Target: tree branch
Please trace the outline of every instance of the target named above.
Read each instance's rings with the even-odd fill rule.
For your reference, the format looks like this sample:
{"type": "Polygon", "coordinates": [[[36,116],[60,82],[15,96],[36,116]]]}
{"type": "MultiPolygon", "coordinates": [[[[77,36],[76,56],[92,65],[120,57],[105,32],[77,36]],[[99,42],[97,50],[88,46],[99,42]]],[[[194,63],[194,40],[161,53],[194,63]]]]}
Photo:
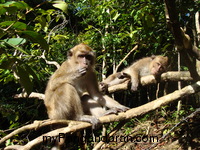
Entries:
{"type": "MultiPolygon", "coordinates": [[[[173,81],[189,81],[194,79],[190,76],[190,75],[189,71],[179,71],[181,72],[173,71],[168,71],[170,72],[163,73],[161,76],[160,82],[173,81]]],[[[113,93],[117,91],[126,90],[128,89],[129,81],[128,77],[127,80],[123,83],[109,87],[108,89],[108,93],[113,93]]],[[[144,86],[150,84],[154,84],[158,83],[158,82],[153,75],[149,75],[149,76],[142,77],[140,80],[141,85],[144,86]]],[[[45,97],[44,94],[40,93],[32,92],[28,97],[29,98],[37,98],[43,100],[44,100],[45,97]]],[[[17,94],[13,97],[16,98],[27,98],[27,95],[28,94],[24,94],[20,93],[22,94],[17,94]]]]}
{"type": "Polygon", "coordinates": [[[51,65],[55,65],[57,68],[57,69],[61,66],[55,61],[48,61],[45,56],[45,50],[42,55],[43,56],[39,56],[44,59],[47,64],[51,65]]]}
{"type": "MultiPolygon", "coordinates": [[[[121,121],[131,119],[131,118],[143,115],[149,112],[157,109],[172,102],[179,100],[179,99],[190,95],[200,91],[200,81],[199,81],[192,85],[190,85],[185,87],[180,90],[177,90],[172,93],[162,97],[143,105],[118,114],[118,115],[113,114],[111,115],[100,117],[99,119],[103,124],[117,121],[121,121]]],[[[49,132],[44,134],[29,142],[25,145],[24,146],[16,145],[6,147],[5,150],[10,148],[17,149],[30,149],[36,145],[41,144],[43,141],[43,137],[46,136],[55,136],[53,137],[59,136],[59,133],[65,133],[63,134],[75,132],[93,126],[89,123],[85,122],[69,121],[71,122],[65,121],[62,122],[64,122],[69,126],[61,128],[49,132]]],[[[1,144],[16,134],[18,134],[21,132],[35,128],[37,128],[36,129],[45,125],[47,125],[53,122],[54,123],[58,122],[60,121],[52,120],[52,122],[40,121],[35,122],[32,124],[21,128],[14,131],[5,137],[0,140],[0,144],[1,144]]]]}
{"type": "MultiPolygon", "coordinates": [[[[186,81],[193,80],[193,79],[190,75],[189,71],[179,71],[181,72],[174,71],[170,71],[165,73],[164,73],[161,75],[160,82],[173,81],[186,81]]],[[[108,93],[113,93],[117,91],[126,90],[128,89],[129,79],[126,79],[128,80],[124,82],[124,83],[112,86],[108,88],[108,93]]],[[[149,75],[147,76],[141,77],[140,82],[142,86],[145,86],[146,85],[158,83],[158,82],[153,75],[149,75]]]]}
{"type": "Polygon", "coordinates": [[[24,93],[17,94],[13,97],[16,98],[26,98],[28,96],[28,99],[29,98],[37,98],[43,100],[44,100],[45,97],[44,94],[40,93],[32,92],[29,96],[26,94],[27,93],[23,94],[24,93]]]}

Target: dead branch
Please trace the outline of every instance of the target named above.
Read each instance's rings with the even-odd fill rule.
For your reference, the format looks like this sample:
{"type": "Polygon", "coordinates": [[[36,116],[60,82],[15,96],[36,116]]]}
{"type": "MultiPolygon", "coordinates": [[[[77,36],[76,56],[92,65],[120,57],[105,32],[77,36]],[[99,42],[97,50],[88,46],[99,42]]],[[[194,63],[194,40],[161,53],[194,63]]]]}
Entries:
{"type": "MultiPolygon", "coordinates": [[[[172,93],[165,96],[159,98],[153,101],[138,107],[131,109],[126,112],[119,113],[118,115],[113,114],[111,115],[100,117],[99,119],[103,124],[117,121],[122,121],[130,119],[134,117],[140,116],[145,114],[156,109],[175,101],[179,100],[181,98],[188,96],[197,92],[200,91],[200,81],[199,81],[192,85],[190,85],[185,87],[180,90],[177,90],[172,93]]],[[[25,145],[20,147],[20,149],[29,149],[38,144],[42,143],[44,135],[45,136],[59,136],[59,133],[70,133],[78,131],[92,126],[90,125],[92,124],[85,122],[70,121],[69,123],[68,121],[68,126],[66,127],[55,130],[52,131],[42,135],[33,140],[29,142],[25,145]]],[[[17,131],[13,131],[11,134],[6,136],[7,138],[4,137],[3,140],[0,141],[0,144],[5,141],[5,139],[11,138],[14,134],[15,133],[19,133],[19,131],[21,132],[23,127],[20,129],[18,129],[18,132],[17,131]]],[[[29,126],[29,128],[26,127],[25,129],[31,129],[40,127],[40,124],[37,123],[36,125],[29,126]]],[[[10,149],[9,145],[6,149],[10,149]]],[[[16,145],[16,148],[20,146],[19,145],[16,145]]]]}
{"type": "Polygon", "coordinates": [[[45,50],[42,55],[43,56],[39,56],[44,59],[47,64],[51,65],[55,65],[57,69],[61,66],[55,61],[50,61],[46,59],[45,54],[45,50]]]}
{"type": "MultiPolygon", "coordinates": [[[[45,96],[44,94],[40,93],[33,92],[27,97],[30,98],[35,98],[39,99],[44,100],[45,96]]],[[[19,93],[21,94],[17,94],[13,97],[16,98],[26,98],[27,96],[26,92],[25,94],[19,93]]]]}

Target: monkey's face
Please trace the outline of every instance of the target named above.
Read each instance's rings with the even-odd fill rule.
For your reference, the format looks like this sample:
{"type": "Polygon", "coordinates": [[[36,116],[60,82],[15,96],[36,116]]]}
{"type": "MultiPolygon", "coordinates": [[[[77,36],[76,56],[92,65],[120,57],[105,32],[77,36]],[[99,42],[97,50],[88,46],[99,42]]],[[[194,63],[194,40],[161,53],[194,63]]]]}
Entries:
{"type": "Polygon", "coordinates": [[[81,53],[77,55],[77,63],[79,64],[80,68],[87,68],[93,65],[93,56],[89,53],[81,53]]]}
{"type": "Polygon", "coordinates": [[[166,70],[168,63],[168,58],[166,57],[160,56],[158,56],[154,59],[153,59],[151,63],[152,63],[151,67],[153,67],[149,69],[151,69],[151,74],[155,76],[157,76],[161,74],[166,71],[166,70]]]}
{"type": "Polygon", "coordinates": [[[89,67],[93,67],[94,65],[95,56],[93,50],[87,45],[82,43],[77,45],[69,51],[68,52],[68,59],[70,59],[70,62],[71,60],[74,64],[78,64],[76,66],[79,68],[83,68],[88,69],[89,67]]]}

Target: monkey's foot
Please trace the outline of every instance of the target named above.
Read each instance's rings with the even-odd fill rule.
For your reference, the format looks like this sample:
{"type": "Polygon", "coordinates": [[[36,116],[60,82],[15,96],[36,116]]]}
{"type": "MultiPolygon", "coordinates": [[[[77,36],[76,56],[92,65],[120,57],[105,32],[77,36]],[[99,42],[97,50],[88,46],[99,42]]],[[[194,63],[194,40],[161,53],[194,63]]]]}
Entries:
{"type": "Polygon", "coordinates": [[[112,108],[110,109],[105,112],[104,115],[114,114],[118,114],[120,112],[124,112],[130,109],[130,108],[123,106],[124,107],[120,107],[116,108],[118,107],[112,108]]]}
{"type": "Polygon", "coordinates": [[[88,122],[92,124],[92,129],[98,129],[96,128],[100,127],[101,122],[100,121],[100,120],[93,116],[86,115],[82,116],[79,120],[79,121],[83,121],[88,122]]]}
{"type": "Polygon", "coordinates": [[[118,112],[124,112],[130,109],[129,107],[123,106],[121,107],[119,107],[117,108],[118,112]]]}
{"type": "Polygon", "coordinates": [[[104,114],[104,116],[112,114],[117,114],[118,112],[116,108],[114,108],[107,110],[104,114]]]}

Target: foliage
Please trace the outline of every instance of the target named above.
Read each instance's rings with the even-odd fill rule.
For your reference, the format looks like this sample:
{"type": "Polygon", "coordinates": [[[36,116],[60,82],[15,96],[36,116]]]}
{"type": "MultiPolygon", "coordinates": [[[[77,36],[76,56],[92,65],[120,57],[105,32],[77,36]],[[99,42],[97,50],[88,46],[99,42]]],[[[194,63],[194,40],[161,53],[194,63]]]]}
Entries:
{"type": "MultiPolygon", "coordinates": [[[[7,100],[3,101],[6,87],[10,84],[9,94],[12,98],[16,92],[21,92],[25,90],[27,94],[30,94],[33,90],[38,91],[42,91],[46,86],[40,84],[46,80],[51,72],[45,62],[43,58],[41,57],[43,53],[49,53],[51,49],[48,44],[46,39],[51,28],[49,28],[51,22],[55,19],[55,23],[59,22],[62,18],[63,13],[57,9],[50,9],[46,10],[42,9],[38,6],[32,8],[26,3],[22,1],[8,1],[0,4],[0,16],[1,14],[0,22],[1,20],[0,27],[0,75],[1,95],[3,96],[1,100],[2,106],[1,104],[2,115],[5,116],[5,107],[8,112],[7,119],[10,120],[11,128],[15,126],[12,126],[20,120],[14,118],[14,123],[12,117],[19,118],[19,113],[21,110],[24,111],[25,105],[20,109],[16,110],[16,112],[13,112],[14,108],[16,104],[12,103],[9,103],[9,97],[7,97],[7,100]],[[12,92],[11,88],[18,88],[12,92]],[[20,83],[22,88],[19,89],[19,83],[20,83]]],[[[62,36],[57,35],[52,38],[58,41],[64,41],[65,37],[64,35],[62,36]]],[[[53,2],[53,4],[56,8],[60,8],[60,2],[53,2]]],[[[62,11],[64,8],[62,5],[62,11]]],[[[64,6],[67,7],[66,3],[64,6]]],[[[31,112],[31,110],[28,111],[31,112]]]]}

